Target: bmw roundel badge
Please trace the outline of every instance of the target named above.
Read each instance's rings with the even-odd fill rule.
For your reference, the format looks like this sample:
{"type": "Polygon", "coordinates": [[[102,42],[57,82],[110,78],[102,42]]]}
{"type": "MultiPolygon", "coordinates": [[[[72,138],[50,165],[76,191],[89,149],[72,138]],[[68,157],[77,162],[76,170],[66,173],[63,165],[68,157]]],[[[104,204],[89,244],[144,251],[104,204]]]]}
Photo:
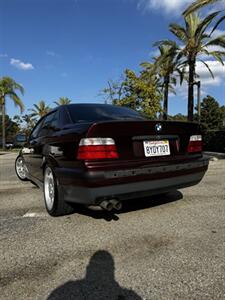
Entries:
{"type": "Polygon", "coordinates": [[[162,130],[162,124],[158,123],[155,125],[155,129],[157,133],[161,132],[162,130]]]}

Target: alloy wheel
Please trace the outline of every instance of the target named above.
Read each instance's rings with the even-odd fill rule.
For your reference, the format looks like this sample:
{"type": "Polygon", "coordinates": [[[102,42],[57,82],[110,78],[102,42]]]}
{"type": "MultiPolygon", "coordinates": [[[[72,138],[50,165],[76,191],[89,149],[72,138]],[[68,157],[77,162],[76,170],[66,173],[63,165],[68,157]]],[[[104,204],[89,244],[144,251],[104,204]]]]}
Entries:
{"type": "Polygon", "coordinates": [[[45,199],[46,205],[49,211],[50,211],[53,209],[55,198],[55,183],[53,173],[51,169],[52,168],[47,167],[45,171],[44,182],[44,187],[45,199]]]}
{"type": "Polygon", "coordinates": [[[18,176],[21,180],[25,180],[27,177],[27,175],[28,171],[25,163],[22,157],[19,157],[16,162],[16,171],[18,175],[18,176]]]}

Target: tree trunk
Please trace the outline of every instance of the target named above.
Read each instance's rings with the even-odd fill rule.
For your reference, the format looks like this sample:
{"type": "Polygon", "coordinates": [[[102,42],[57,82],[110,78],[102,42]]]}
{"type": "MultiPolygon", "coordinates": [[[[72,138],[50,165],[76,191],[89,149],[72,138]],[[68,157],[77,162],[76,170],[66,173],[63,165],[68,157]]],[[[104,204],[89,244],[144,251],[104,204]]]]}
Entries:
{"type": "Polygon", "coordinates": [[[164,80],[164,96],[163,111],[163,120],[167,120],[168,118],[168,100],[169,90],[169,86],[170,78],[168,77],[167,76],[164,80]]]}
{"type": "Polygon", "coordinates": [[[188,90],[188,121],[193,121],[193,117],[194,101],[194,87],[195,69],[195,65],[196,61],[192,59],[189,59],[189,73],[188,90]]]}
{"type": "Polygon", "coordinates": [[[4,152],[5,148],[5,142],[6,144],[5,135],[5,101],[3,97],[2,104],[2,148],[4,152]]]}

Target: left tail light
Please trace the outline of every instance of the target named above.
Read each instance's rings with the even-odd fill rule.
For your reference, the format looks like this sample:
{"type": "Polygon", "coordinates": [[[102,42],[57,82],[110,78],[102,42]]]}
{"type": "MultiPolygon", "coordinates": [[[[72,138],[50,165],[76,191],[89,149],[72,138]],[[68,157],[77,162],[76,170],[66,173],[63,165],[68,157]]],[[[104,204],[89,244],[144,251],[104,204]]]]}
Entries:
{"type": "Polygon", "coordinates": [[[194,135],[190,137],[188,148],[188,153],[197,153],[202,152],[202,136],[200,135],[194,135]]]}
{"type": "Polygon", "coordinates": [[[118,157],[117,149],[115,143],[115,141],[111,138],[84,138],[80,140],[77,159],[80,160],[89,160],[108,159],[117,159],[118,157]]]}

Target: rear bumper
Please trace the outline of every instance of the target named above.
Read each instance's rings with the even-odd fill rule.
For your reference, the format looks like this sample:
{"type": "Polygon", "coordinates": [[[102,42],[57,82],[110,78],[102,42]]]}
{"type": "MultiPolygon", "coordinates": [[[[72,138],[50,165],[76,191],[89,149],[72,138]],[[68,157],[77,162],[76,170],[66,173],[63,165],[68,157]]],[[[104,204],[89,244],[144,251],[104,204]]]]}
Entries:
{"type": "Polygon", "coordinates": [[[121,170],[94,172],[80,172],[77,170],[65,169],[61,170],[61,169],[56,170],[56,174],[59,181],[59,193],[62,194],[65,201],[85,204],[88,205],[94,205],[99,204],[102,200],[116,198],[120,201],[133,198],[148,196],[186,187],[194,185],[200,182],[207,170],[209,161],[208,158],[203,157],[197,160],[186,163],[160,166],[155,166],[125,170],[121,170]]]}

